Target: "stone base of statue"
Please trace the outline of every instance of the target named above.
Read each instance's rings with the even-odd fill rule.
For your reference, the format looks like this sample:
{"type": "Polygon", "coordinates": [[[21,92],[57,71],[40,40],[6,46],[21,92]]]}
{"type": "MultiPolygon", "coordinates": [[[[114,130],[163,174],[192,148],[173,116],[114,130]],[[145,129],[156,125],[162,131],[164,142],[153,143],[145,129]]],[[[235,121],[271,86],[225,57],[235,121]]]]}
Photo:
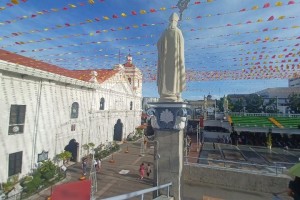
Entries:
{"type": "Polygon", "coordinates": [[[172,197],[167,197],[166,195],[162,195],[152,200],[174,200],[174,198],[172,197]]]}
{"type": "MultiPolygon", "coordinates": [[[[154,130],[155,136],[154,169],[154,178],[155,186],[166,184],[171,182],[172,186],[170,189],[170,196],[177,200],[181,200],[183,192],[182,190],[183,182],[182,172],[183,168],[183,157],[184,153],[183,149],[184,145],[184,129],[186,125],[187,109],[187,104],[182,102],[160,102],[156,103],[151,103],[150,108],[147,112],[151,117],[151,124],[154,130]]],[[[154,198],[159,196],[164,195],[168,196],[168,192],[167,188],[165,189],[161,189],[158,193],[154,193],[154,198]]]]}
{"type": "Polygon", "coordinates": [[[182,102],[182,100],[181,95],[169,94],[161,94],[159,100],[159,102],[182,102]]]}

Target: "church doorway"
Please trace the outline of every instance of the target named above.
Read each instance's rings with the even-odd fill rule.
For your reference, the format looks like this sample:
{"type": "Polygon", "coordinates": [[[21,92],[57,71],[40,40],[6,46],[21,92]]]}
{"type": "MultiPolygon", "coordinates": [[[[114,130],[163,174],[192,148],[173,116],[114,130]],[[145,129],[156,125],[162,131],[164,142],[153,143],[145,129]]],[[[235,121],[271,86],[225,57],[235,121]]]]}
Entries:
{"type": "Polygon", "coordinates": [[[113,140],[116,141],[122,141],[123,135],[123,122],[122,124],[121,119],[118,119],[115,125],[114,126],[114,133],[113,140]]]}
{"type": "Polygon", "coordinates": [[[75,162],[77,162],[78,151],[79,143],[75,141],[77,140],[74,139],[72,139],[68,142],[70,143],[66,146],[65,146],[64,150],[67,151],[71,152],[72,156],[72,159],[71,157],[70,161],[75,162]]]}

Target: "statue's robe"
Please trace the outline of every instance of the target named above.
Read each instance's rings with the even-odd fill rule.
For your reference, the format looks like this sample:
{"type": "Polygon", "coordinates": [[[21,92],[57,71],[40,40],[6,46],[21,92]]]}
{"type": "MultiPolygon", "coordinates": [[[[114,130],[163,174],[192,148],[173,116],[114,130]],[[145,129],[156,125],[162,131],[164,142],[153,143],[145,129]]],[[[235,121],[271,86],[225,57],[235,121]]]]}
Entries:
{"type": "Polygon", "coordinates": [[[181,96],[181,92],[185,89],[186,85],[185,65],[184,56],[184,39],[181,31],[179,28],[170,26],[169,28],[164,31],[157,44],[158,52],[158,61],[157,78],[158,92],[160,95],[160,101],[174,102],[178,102],[182,101],[181,96]]]}

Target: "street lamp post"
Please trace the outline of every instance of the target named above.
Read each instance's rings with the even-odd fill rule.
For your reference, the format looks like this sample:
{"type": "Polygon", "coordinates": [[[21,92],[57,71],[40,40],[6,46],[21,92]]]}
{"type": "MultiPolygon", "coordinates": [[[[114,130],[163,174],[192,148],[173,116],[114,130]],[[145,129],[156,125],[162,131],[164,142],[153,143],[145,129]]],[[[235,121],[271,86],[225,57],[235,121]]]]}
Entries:
{"type": "Polygon", "coordinates": [[[91,195],[90,200],[94,200],[96,199],[95,194],[97,191],[97,176],[95,167],[94,163],[95,157],[95,152],[94,147],[91,151],[92,156],[92,160],[91,165],[90,175],[89,179],[91,180],[91,195]]]}
{"type": "Polygon", "coordinates": [[[200,141],[199,133],[200,135],[200,127],[198,123],[197,126],[197,152],[199,152],[199,148],[200,144],[199,139],[200,141]]]}
{"type": "MultiPolygon", "coordinates": [[[[159,165],[158,161],[160,158],[160,154],[158,153],[159,147],[159,141],[155,140],[153,141],[156,142],[156,149],[155,153],[156,167],[156,186],[159,186],[159,182],[158,175],[159,165]]],[[[158,198],[158,189],[156,194],[157,196],[158,198]]]]}

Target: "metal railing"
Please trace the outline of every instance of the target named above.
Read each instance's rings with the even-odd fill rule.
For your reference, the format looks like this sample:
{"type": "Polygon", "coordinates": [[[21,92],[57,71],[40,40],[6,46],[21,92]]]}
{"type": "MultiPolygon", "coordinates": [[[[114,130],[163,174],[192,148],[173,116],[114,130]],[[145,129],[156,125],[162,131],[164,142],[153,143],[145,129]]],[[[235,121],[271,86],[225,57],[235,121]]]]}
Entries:
{"type": "Polygon", "coordinates": [[[287,168],[278,163],[275,163],[275,165],[263,165],[254,163],[240,162],[224,160],[218,160],[206,158],[189,157],[185,157],[184,161],[186,165],[190,165],[205,166],[213,168],[233,169],[231,170],[233,170],[245,172],[257,174],[262,174],[277,175],[282,174],[285,172],[287,168]],[[190,159],[196,160],[196,164],[195,162],[189,162],[189,158],[190,159]]]}
{"type": "Polygon", "coordinates": [[[300,114],[288,114],[272,113],[252,113],[236,112],[233,112],[229,113],[229,115],[234,116],[241,116],[242,113],[244,116],[255,117],[253,116],[264,117],[276,116],[279,117],[286,117],[299,118],[300,116],[300,114]]]}
{"type": "Polygon", "coordinates": [[[172,183],[169,183],[162,185],[146,189],[129,193],[112,197],[106,198],[101,200],[124,200],[135,197],[140,196],[141,198],[141,200],[144,200],[144,195],[147,193],[159,190],[160,189],[167,188],[167,196],[169,199],[170,191],[170,186],[172,186],[172,183]]]}

